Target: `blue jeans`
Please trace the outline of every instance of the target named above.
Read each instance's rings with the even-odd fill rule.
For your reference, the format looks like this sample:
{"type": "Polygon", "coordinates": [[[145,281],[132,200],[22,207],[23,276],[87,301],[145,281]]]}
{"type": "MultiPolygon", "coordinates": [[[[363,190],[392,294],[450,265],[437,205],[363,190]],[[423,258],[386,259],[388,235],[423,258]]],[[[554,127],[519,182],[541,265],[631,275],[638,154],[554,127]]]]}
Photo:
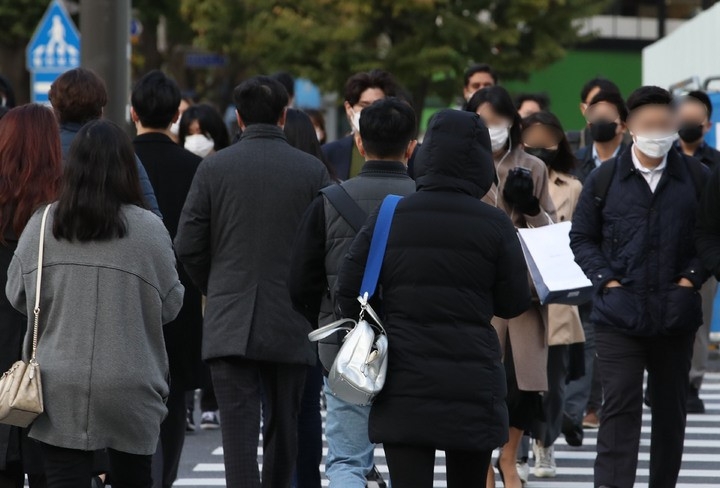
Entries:
{"type": "Polygon", "coordinates": [[[359,406],[347,403],[334,396],[331,392],[325,379],[324,389],[327,403],[326,436],[328,443],[328,453],[326,459],[326,475],[329,479],[331,488],[366,488],[366,475],[373,469],[375,444],[370,442],[368,432],[368,420],[371,406],[359,406]]]}

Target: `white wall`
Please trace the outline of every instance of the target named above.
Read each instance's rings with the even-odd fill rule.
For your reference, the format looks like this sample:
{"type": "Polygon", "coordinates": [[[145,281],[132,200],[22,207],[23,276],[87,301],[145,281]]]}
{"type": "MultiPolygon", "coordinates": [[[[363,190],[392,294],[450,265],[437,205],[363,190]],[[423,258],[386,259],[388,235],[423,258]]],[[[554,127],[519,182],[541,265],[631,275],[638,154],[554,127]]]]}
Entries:
{"type": "Polygon", "coordinates": [[[642,79],[644,85],[652,84],[667,88],[671,85],[688,78],[698,76],[702,82],[708,77],[720,75],[720,2],[694,18],[687,21],[664,38],[643,49],[642,58],[642,79]]]}

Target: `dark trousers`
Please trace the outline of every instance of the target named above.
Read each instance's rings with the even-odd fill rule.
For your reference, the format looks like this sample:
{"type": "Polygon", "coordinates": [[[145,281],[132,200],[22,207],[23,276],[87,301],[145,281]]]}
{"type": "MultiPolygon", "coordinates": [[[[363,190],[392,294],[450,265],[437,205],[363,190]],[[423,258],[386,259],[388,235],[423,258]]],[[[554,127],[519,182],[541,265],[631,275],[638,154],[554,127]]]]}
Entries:
{"type": "Polygon", "coordinates": [[[180,384],[171,381],[170,391],[166,405],[168,410],[167,417],[162,421],[157,450],[152,459],[153,488],[171,488],[177,477],[180,461],[185,439],[186,425],[185,388],[180,384]]]}
{"type": "MultiPolygon", "coordinates": [[[[433,488],[434,472],[436,450],[431,448],[384,444],[384,448],[393,488],[433,488]]],[[[484,488],[486,484],[486,478],[492,455],[492,451],[446,451],[447,488],[484,488]]]]}
{"type": "Polygon", "coordinates": [[[544,447],[550,447],[554,444],[561,431],[563,419],[566,383],[568,371],[569,354],[567,345],[549,346],[547,370],[549,388],[543,395],[544,420],[536,422],[532,430],[536,440],[540,441],[544,447]]]}
{"type": "Polygon", "coordinates": [[[0,488],[23,488],[25,476],[20,462],[8,463],[5,470],[0,471],[0,488]]]}
{"type": "MultiPolygon", "coordinates": [[[[201,413],[218,411],[218,407],[209,367],[203,363],[202,365],[203,371],[202,386],[200,400],[200,405],[201,413]]],[[[195,390],[190,390],[185,393],[186,403],[186,407],[191,416],[193,415],[195,407],[195,390]]]]}
{"type": "Polygon", "coordinates": [[[322,421],[320,409],[320,394],[323,384],[323,367],[319,364],[311,368],[308,368],[306,381],[299,415],[298,428],[298,453],[295,479],[293,484],[295,488],[321,488],[320,465],[322,461],[322,421]]]}
{"type": "MultiPolygon", "coordinates": [[[[63,448],[42,444],[41,449],[43,454],[48,488],[70,488],[89,487],[94,470],[94,453],[90,451],[85,451],[63,448]]],[[[112,488],[150,488],[152,484],[151,468],[152,456],[148,455],[134,455],[109,449],[107,450],[112,478],[112,488]]]]}
{"type": "Polygon", "coordinates": [[[211,373],[220,412],[226,474],[226,488],[290,488],[297,457],[298,418],[307,370],[307,366],[253,361],[240,358],[223,358],[210,361],[211,373]],[[265,399],[265,424],[263,430],[263,465],[261,486],[257,460],[257,447],[259,438],[262,393],[265,399]]]}
{"type": "Polygon", "coordinates": [[[613,330],[596,327],[597,356],[605,398],[601,414],[601,424],[598,434],[594,478],[596,488],[603,485],[619,488],[631,488],[635,482],[642,423],[644,370],[648,370],[648,383],[652,408],[649,488],[670,488],[676,485],[682,458],[686,421],[686,403],[689,386],[688,379],[691,362],[694,333],[672,336],[650,337],[635,337],[613,330]]]}
{"type": "Polygon", "coordinates": [[[598,366],[598,361],[596,356],[593,361],[592,377],[589,395],[587,405],[587,412],[593,411],[597,414],[601,411],[603,403],[603,392],[600,369],[598,366]]]}
{"type": "MultiPolygon", "coordinates": [[[[0,488],[23,488],[25,485],[25,474],[22,465],[18,462],[16,463],[12,463],[7,465],[5,470],[0,471],[0,488]]],[[[28,486],[31,488],[47,488],[47,482],[44,474],[28,474],[28,486]]]]}

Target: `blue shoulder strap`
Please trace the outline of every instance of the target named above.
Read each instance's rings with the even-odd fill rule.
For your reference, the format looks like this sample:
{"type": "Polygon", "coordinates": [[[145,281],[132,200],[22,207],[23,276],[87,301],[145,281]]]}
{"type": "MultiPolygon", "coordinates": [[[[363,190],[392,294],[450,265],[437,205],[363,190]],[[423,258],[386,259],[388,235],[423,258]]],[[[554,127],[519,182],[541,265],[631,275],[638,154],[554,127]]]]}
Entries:
{"type": "Polygon", "coordinates": [[[388,195],[383,201],[381,206],[372,237],[369,253],[360,292],[360,297],[365,297],[367,301],[375,293],[384,257],[393,217],[397,204],[403,198],[396,195],[388,195]]]}

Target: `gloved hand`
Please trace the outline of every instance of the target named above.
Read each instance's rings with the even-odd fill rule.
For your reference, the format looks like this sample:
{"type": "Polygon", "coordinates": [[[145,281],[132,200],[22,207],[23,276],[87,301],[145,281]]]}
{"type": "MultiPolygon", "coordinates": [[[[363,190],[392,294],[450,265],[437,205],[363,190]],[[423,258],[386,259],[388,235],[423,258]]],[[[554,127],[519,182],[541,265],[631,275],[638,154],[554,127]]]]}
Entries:
{"type": "Polygon", "coordinates": [[[531,216],[537,216],[540,212],[539,200],[534,195],[534,185],[531,172],[525,168],[518,167],[509,171],[503,190],[503,195],[506,202],[511,205],[524,214],[531,216]]]}

